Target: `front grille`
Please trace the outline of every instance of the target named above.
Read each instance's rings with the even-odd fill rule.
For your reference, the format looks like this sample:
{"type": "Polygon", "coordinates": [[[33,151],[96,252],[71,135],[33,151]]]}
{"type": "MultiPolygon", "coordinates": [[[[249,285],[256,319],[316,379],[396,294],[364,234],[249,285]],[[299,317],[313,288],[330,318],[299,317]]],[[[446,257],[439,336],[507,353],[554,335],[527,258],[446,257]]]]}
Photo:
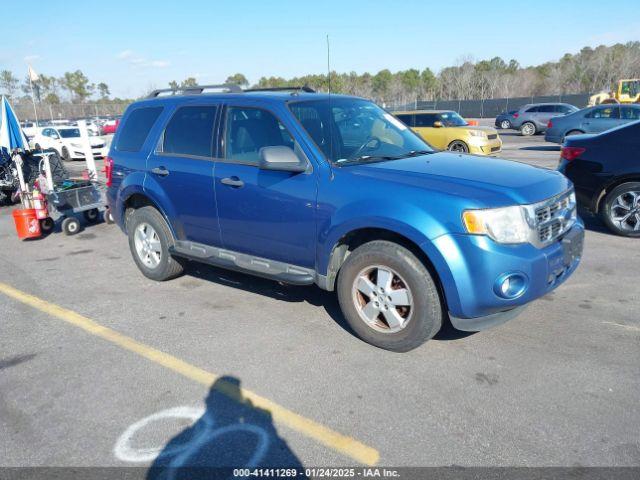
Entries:
{"type": "Polygon", "coordinates": [[[92,148],[103,148],[104,146],[104,144],[99,144],[95,145],[92,145],[92,148]]]}
{"type": "Polygon", "coordinates": [[[570,229],[575,221],[576,215],[576,205],[573,196],[573,189],[569,191],[533,206],[536,229],[537,239],[539,246],[545,246],[553,242],[570,229]]]}
{"type": "Polygon", "coordinates": [[[494,140],[497,139],[498,135],[496,134],[490,134],[486,137],[490,140],[494,140]]]}

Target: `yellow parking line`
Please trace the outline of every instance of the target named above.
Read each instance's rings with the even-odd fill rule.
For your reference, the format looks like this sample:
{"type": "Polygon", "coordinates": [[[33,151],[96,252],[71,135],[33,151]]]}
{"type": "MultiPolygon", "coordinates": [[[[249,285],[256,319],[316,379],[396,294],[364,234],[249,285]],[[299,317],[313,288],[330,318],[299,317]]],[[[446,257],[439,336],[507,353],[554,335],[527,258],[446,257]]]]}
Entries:
{"type": "MultiPolygon", "coordinates": [[[[0,292],[20,302],[66,322],[134,353],[203,385],[211,386],[220,376],[190,364],[176,357],[149,346],[102,325],[82,315],[24,292],[4,283],[0,282],[0,292]]],[[[324,445],[365,465],[375,465],[379,459],[379,452],[375,449],[296,413],[266,398],[246,389],[241,389],[244,398],[251,400],[255,406],[270,411],[274,420],[324,445]]]]}

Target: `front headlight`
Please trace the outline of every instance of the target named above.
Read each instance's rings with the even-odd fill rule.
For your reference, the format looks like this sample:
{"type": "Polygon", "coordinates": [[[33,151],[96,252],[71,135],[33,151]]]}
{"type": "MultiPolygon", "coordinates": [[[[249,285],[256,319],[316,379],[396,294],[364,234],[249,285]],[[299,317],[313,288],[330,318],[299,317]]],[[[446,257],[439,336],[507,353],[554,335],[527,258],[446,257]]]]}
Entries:
{"type": "Polygon", "coordinates": [[[519,206],[512,206],[503,208],[489,209],[467,210],[463,212],[463,223],[468,233],[478,235],[487,235],[497,242],[514,244],[519,243],[525,243],[529,241],[530,231],[528,224],[525,217],[525,212],[523,208],[519,206]]]}
{"type": "Polygon", "coordinates": [[[484,137],[486,136],[485,132],[477,130],[469,130],[469,134],[474,137],[484,137]]]}

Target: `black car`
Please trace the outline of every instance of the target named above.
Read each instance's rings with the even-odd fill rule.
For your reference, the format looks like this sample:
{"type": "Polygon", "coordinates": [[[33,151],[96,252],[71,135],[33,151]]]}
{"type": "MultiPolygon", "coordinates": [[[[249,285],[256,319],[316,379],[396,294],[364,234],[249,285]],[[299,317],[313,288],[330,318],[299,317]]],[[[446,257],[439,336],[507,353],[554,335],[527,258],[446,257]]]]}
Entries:
{"type": "Polygon", "coordinates": [[[594,214],[598,214],[609,229],[620,235],[640,238],[640,120],[599,134],[574,135],[566,138],[561,149],[561,162],[558,169],[574,183],[578,204],[594,214]]]}
{"type": "Polygon", "coordinates": [[[511,110],[513,111],[503,112],[498,115],[495,120],[495,124],[496,128],[505,129],[511,129],[513,122],[514,118],[514,114],[518,112],[518,110],[511,110]]]}

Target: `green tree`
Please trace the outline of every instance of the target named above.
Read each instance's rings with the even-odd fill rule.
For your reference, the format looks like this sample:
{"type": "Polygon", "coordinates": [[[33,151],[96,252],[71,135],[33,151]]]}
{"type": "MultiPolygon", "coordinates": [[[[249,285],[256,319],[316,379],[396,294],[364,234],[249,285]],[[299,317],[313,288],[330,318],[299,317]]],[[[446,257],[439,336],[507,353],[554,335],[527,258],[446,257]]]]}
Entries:
{"type": "Polygon", "coordinates": [[[60,83],[63,88],[68,91],[73,101],[78,103],[82,102],[92,95],[96,85],[91,84],[89,80],[79,69],[74,72],[65,72],[63,77],[60,78],[60,83]]]}
{"type": "Polygon", "coordinates": [[[227,78],[224,83],[229,83],[239,85],[237,86],[245,87],[249,85],[249,82],[247,78],[241,73],[237,73],[227,77],[227,78]]]}
{"type": "Polygon", "coordinates": [[[50,93],[45,96],[44,101],[44,102],[49,104],[56,105],[61,104],[60,99],[57,94],[53,93],[50,93]]]}
{"type": "Polygon", "coordinates": [[[170,89],[171,88],[173,90],[178,90],[179,86],[178,82],[174,80],[173,80],[168,83],[170,89]]]}
{"type": "Polygon", "coordinates": [[[383,99],[387,97],[393,80],[393,76],[391,72],[387,69],[383,69],[373,76],[372,80],[373,92],[378,98],[383,99]]]}
{"type": "Polygon", "coordinates": [[[97,84],[97,88],[100,95],[100,97],[104,100],[109,98],[110,92],[109,88],[107,84],[103,82],[101,82],[97,84]]]}
{"type": "Polygon", "coordinates": [[[0,88],[6,96],[12,99],[18,89],[20,83],[17,77],[15,77],[11,71],[7,70],[2,70],[0,73],[0,88]]]}
{"type": "Polygon", "coordinates": [[[197,86],[198,84],[195,78],[193,77],[189,77],[187,78],[181,82],[180,87],[181,88],[185,88],[197,86]]]}

